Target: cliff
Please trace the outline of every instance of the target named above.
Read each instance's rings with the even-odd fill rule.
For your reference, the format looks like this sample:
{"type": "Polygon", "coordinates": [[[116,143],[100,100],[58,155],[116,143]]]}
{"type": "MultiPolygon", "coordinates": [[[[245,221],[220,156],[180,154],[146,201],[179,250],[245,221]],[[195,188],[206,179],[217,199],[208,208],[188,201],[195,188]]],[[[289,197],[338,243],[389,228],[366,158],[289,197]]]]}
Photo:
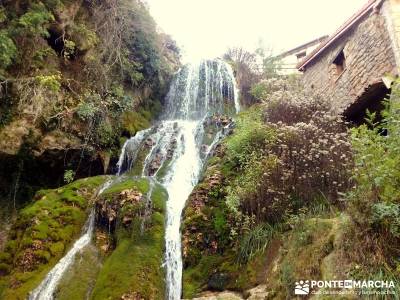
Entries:
{"type": "Polygon", "coordinates": [[[148,126],[159,113],[171,76],[179,66],[179,50],[169,36],[159,32],[145,5],[140,1],[121,1],[113,0],[103,1],[87,0],[65,1],[61,0],[23,1],[3,1],[0,7],[0,104],[0,199],[17,207],[32,197],[34,191],[42,187],[56,187],[63,183],[66,171],[68,180],[112,172],[118,152],[125,139],[148,126]],[[41,173],[33,176],[38,168],[41,173]]]}

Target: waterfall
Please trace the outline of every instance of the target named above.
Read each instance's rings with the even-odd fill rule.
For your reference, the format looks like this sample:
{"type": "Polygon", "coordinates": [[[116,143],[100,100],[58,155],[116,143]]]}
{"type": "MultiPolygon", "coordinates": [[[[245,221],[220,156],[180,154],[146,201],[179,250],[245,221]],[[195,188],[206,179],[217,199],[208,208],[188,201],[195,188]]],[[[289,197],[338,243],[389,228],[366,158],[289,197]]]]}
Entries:
{"type": "MultiPolygon", "coordinates": [[[[141,164],[142,172],[138,174],[149,178],[151,190],[155,181],[161,183],[166,189],[168,193],[166,226],[165,233],[165,259],[164,264],[166,271],[167,300],[177,300],[181,298],[182,286],[182,267],[180,226],[182,213],[185,203],[193,188],[197,183],[205,162],[212,152],[215,146],[229,129],[230,124],[220,125],[220,119],[223,114],[236,114],[240,109],[238,94],[233,73],[231,67],[219,58],[215,60],[205,60],[196,64],[185,65],[177,74],[172,83],[166,98],[166,109],[160,122],[151,128],[138,132],[135,136],[126,141],[122,148],[117,165],[119,177],[113,181],[118,181],[124,173],[129,173],[136,165],[141,164]],[[215,124],[213,134],[205,127],[215,124]]],[[[72,265],[75,255],[91,241],[93,231],[95,214],[93,209],[82,235],[68,252],[47,275],[40,285],[29,295],[29,300],[52,300],[54,292],[65,271],[72,265]]],[[[151,212],[151,195],[148,195],[148,200],[143,218],[142,229],[144,231],[144,223],[151,212]]],[[[114,182],[109,180],[100,190],[99,195],[114,182]]]]}
{"type": "Polygon", "coordinates": [[[167,215],[165,238],[165,259],[167,294],[167,299],[176,300],[181,298],[182,282],[181,236],[180,231],[181,216],[185,203],[193,188],[197,183],[205,162],[216,145],[228,130],[230,125],[218,126],[218,131],[214,133],[214,137],[209,143],[205,143],[207,133],[205,127],[213,117],[217,118],[225,113],[237,113],[240,109],[238,94],[233,73],[231,67],[222,60],[206,60],[196,64],[185,65],[177,74],[171,85],[166,98],[166,109],[161,120],[157,126],[138,133],[124,144],[118,164],[120,173],[121,169],[126,171],[136,164],[142,164],[142,175],[152,177],[161,182],[168,192],[167,215]],[[147,154],[143,161],[138,161],[138,153],[147,147],[147,154]],[[207,144],[207,149],[202,151],[203,144],[207,144]]]}

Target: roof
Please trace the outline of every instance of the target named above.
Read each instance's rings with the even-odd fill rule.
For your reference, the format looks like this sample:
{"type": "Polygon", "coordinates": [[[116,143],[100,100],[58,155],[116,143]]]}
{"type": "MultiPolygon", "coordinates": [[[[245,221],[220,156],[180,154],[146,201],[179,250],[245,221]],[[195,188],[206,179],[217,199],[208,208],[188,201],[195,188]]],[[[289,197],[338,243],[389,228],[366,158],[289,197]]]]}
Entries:
{"type": "Polygon", "coordinates": [[[361,19],[371,11],[376,8],[381,4],[383,0],[369,0],[362,8],[349,19],[333,34],[327,39],[323,42],[312,52],[302,61],[296,66],[299,71],[303,71],[308,64],[313,61],[323,53],[325,49],[326,49],[346,33],[361,19]]]}
{"type": "Polygon", "coordinates": [[[311,47],[320,43],[327,39],[330,36],[326,35],[321,37],[320,37],[311,41],[301,45],[297,47],[290,50],[284,52],[276,56],[278,58],[282,58],[296,53],[304,49],[306,49],[309,47],[311,47]]]}

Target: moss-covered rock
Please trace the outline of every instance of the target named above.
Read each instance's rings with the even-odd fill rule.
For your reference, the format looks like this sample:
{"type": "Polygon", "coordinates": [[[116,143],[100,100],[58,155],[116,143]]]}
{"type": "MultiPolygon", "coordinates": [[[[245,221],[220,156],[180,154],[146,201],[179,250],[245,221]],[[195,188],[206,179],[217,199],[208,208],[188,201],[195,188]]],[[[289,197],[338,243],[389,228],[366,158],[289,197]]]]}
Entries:
{"type": "Polygon", "coordinates": [[[255,256],[245,265],[241,265],[237,263],[237,256],[235,251],[227,251],[226,253],[203,256],[197,264],[184,269],[183,278],[183,292],[184,298],[192,298],[204,291],[211,290],[216,291],[231,290],[243,293],[247,290],[259,284],[262,284],[265,277],[265,273],[267,269],[265,252],[262,252],[255,256]]]}
{"type": "Polygon", "coordinates": [[[116,184],[104,192],[100,201],[108,203],[115,210],[116,225],[111,227],[111,234],[115,245],[113,250],[105,258],[103,266],[99,273],[91,298],[96,299],[119,299],[133,297],[133,299],[163,299],[165,290],[162,263],[164,252],[164,225],[165,205],[167,198],[167,193],[161,186],[155,183],[151,183],[146,179],[135,179],[131,178],[116,184]],[[150,199],[146,199],[148,195],[152,195],[150,199]]]}
{"type": "MultiPolygon", "coordinates": [[[[302,279],[325,280],[349,279],[349,274],[347,273],[349,266],[348,262],[343,255],[340,244],[343,228],[346,224],[348,218],[342,214],[340,217],[322,218],[317,217],[311,218],[307,218],[299,223],[293,230],[287,232],[282,236],[283,244],[278,254],[272,263],[275,267],[270,269],[267,273],[265,290],[268,292],[268,299],[287,299],[293,297],[295,281],[302,279]],[[336,262],[341,261],[340,267],[336,262]]],[[[323,296],[314,295],[315,299],[336,299],[323,296]]],[[[351,295],[341,299],[353,299],[351,295]]]]}
{"type": "Polygon", "coordinates": [[[102,266],[102,258],[97,248],[93,245],[90,245],[78,253],[73,264],[66,273],[57,288],[56,295],[56,299],[62,300],[81,299],[87,299],[87,295],[90,295],[91,291],[92,291],[99,272],[102,266]]]}
{"type": "Polygon", "coordinates": [[[76,181],[66,186],[51,190],[42,190],[37,193],[32,204],[21,210],[10,234],[10,238],[0,256],[1,270],[3,277],[0,281],[0,296],[4,299],[25,299],[28,293],[36,287],[49,271],[63,255],[75,238],[79,235],[88,215],[88,209],[98,187],[105,181],[107,177],[93,177],[76,181]]]}

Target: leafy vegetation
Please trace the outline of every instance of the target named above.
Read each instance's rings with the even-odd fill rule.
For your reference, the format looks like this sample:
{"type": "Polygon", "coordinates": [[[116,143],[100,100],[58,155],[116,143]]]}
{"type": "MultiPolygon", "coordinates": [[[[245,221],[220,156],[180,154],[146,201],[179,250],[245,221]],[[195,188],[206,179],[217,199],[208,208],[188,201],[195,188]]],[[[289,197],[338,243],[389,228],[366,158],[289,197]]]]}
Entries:
{"type": "Polygon", "coordinates": [[[294,212],[321,197],[328,199],[333,204],[338,203],[339,196],[349,188],[352,163],[350,145],[346,128],[340,118],[330,115],[329,110],[319,99],[302,98],[301,94],[282,93],[280,89],[269,97],[263,108],[254,107],[239,118],[235,134],[227,139],[226,146],[226,153],[230,166],[236,177],[231,182],[226,199],[229,207],[243,212],[248,215],[255,217],[257,221],[273,223],[282,222],[286,215],[294,212]]]}
{"type": "Polygon", "coordinates": [[[17,49],[13,41],[9,36],[6,31],[2,30],[0,33],[0,68],[4,69],[8,67],[13,61],[17,54],[17,49]]]}
{"type": "Polygon", "coordinates": [[[399,270],[400,262],[398,258],[400,254],[400,233],[399,229],[400,219],[399,183],[400,179],[399,164],[400,160],[399,143],[400,126],[399,103],[400,91],[397,82],[393,88],[391,97],[381,114],[383,119],[380,123],[376,122],[377,113],[370,113],[365,124],[352,130],[352,144],[354,151],[355,166],[354,175],[355,187],[348,194],[348,212],[354,222],[353,228],[349,229],[348,238],[344,243],[345,248],[353,248],[349,255],[349,259],[357,264],[359,269],[368,274],[383,272],[384,276],[392,277],[400,276],[399,270]]]}

